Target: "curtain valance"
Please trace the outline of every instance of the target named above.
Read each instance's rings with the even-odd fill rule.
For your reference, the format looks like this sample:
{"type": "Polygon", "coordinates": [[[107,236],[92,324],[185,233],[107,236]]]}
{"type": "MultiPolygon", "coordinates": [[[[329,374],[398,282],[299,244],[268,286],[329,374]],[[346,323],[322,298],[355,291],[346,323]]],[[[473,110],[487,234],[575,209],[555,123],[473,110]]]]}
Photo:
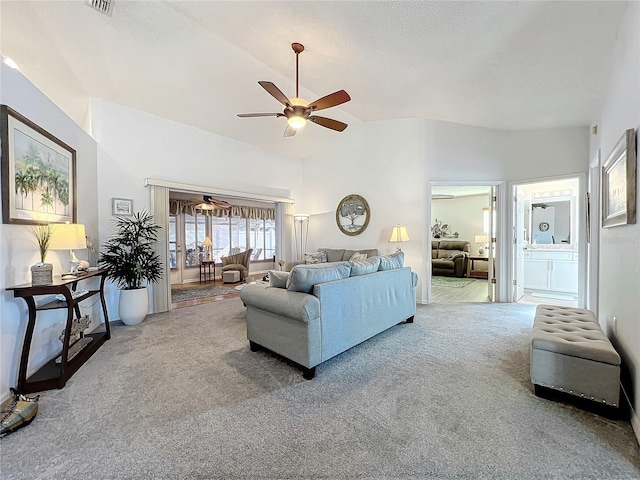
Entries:
{"type": "Polygon", "coordinates": [[[169,212],[173,215],[177,215],[181,213],[185,213],[193,216],[197,213],[205,215],[220,217],[233,217],[248,218],[266,220],[275,220],[275,208],[270,208],[236,205],[232,205],[230,209],[216,209],[212,210],[199,208],[201,205],[194,205],[192,201],[186,200],[170,200],[169,205],[169,212]]]}

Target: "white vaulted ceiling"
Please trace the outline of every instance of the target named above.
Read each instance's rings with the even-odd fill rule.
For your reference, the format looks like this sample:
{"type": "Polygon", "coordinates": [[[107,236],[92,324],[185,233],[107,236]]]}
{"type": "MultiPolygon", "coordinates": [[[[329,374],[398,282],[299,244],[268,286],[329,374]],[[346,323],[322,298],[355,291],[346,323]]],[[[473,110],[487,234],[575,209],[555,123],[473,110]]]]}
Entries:
{"type": "Polygon", "coordinates": [[[81,1],[0,1],[0,53],[17,61],[25,75],[82,126],[86,123],[88,97],[101,98],[283,154],[301,157],[341,134],[310,124],[293,138],[282,138],[286,120],[273,118],[238,119],[237,113],[278,111],[279,104],[258,85],[259,80],[273,81],[289,98],[295,95],[295,57],[290,46],[296,40],[307,47],[300,57],[301,95],[310,101],[343,88],[352,96],[352,102],[324,111],[323,115],[348,123],[416,117],[501,129],[524,129],[587,125],[596,116],[613,45],[627,4],[613,1],[562,2],[366,1],[356,2],[134,1],[116,0],[111,18],[97,12],[81,1]]]}

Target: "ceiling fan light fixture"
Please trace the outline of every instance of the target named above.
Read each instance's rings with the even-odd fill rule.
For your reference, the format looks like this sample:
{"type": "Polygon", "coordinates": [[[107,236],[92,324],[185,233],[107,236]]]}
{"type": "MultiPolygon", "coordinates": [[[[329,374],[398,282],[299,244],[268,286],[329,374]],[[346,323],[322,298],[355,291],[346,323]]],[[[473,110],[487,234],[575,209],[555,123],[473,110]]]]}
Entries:
{"type": "Polygon", "coordinates": [[[287,119],[289,127],[296,129],[299,129],[305,126],[307,121],[303,116],[293,115],[287,119]]]}

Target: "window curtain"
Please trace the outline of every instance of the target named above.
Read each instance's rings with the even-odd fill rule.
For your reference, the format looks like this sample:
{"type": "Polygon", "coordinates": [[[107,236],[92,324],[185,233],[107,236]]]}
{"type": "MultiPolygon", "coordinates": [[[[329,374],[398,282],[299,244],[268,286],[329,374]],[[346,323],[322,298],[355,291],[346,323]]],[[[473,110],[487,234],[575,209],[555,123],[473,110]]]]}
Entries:
{"type": "Polygon", "coordinates": [[[150,186],[150,206],[156,223],[164,227],[164,232],[158,235],[158,241],[154,245],[154,250],[158,255],[163,266],[162,279],[152,286],[153,312],[158,313],[168,311],[171,303],[170,298],[171,294],[170,289],[170,282],[168,262],[169,255],[168,236],[169,212],[168,208],[169,204],[169,191],[167,187],[150,186]]]}
{"type": "Polygon", "coordinates": [[[220,217],[235,217],[256,219],[265,220],[275,220],[276,214],[275,208],[270,208],[236,205],[232,205],[230,209],[202,209],[197,205],[193,205],[192,201],[184,200],[170,200],[169,205],[169,213],[176,216],[180,213],[185,213],[193,216],[197,213],[205,215],[220,217]]]}

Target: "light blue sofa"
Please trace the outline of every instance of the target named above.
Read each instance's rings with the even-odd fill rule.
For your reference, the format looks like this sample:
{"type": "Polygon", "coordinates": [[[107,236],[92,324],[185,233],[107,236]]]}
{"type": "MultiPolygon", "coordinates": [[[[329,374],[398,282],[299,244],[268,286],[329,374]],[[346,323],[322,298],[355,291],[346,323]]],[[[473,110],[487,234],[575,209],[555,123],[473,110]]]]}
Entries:
{"type": "Polygon", "coordinates": [[[395,267],[386,261],[388,257],[372,257],[366,261],[391,269],[365,273],[371,266],[365,268],[349,262],[339,262],[296,266],[292,270],[284,288],[254,284],[247,285],[241,292],[241,298],[247,308],[247,336],[252,351],[267,349],[295,362],[302,367],[304,378],[311,379],[315,376],[315,367],[325,361],[401,322],[412,323],[416,310],[416,295],[417,275],[408,267],[395,267]]]}

